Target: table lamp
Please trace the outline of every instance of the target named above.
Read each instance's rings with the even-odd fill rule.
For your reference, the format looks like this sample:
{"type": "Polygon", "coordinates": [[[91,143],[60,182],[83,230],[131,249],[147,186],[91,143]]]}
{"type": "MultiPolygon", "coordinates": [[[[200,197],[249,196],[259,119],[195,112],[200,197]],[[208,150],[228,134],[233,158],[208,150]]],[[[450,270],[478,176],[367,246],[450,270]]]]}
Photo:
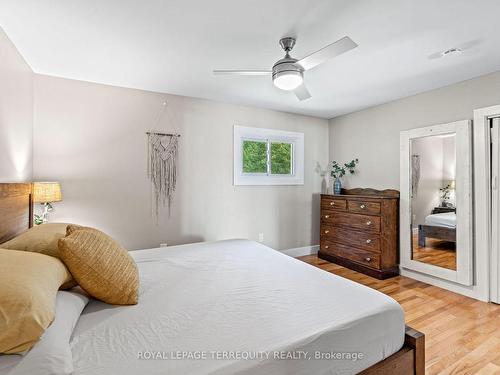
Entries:
{"type": "Polygon", "coordinates": [[[34,203],[40,203],[44,206],[44,210],[42,215],[35,215],[35,224],[41,224],[47,222],[48,218],[48,214],[53,208],[51,203],[61,201],[62,197],[60,184],[57,182],[34,182],[33,185],[33,192],[32,194],[34,203]]]}

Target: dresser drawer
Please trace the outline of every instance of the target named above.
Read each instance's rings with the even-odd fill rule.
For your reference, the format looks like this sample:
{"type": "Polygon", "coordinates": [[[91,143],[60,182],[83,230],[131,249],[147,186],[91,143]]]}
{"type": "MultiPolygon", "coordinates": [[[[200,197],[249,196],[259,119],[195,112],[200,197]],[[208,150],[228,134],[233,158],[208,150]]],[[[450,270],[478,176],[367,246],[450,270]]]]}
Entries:
{"type": "Polygon", "coordinates": [[[335,245],[336,244],[322,237],[320,241],[320,250],[327,253],[331,253],[331,251],[335,245]]]}
{"type": "Polygon", "coordinates": [[[329,197],[322,197],[321,202],[322,209],[330,210],[345,211],[346,211],[347,207],[347,203],[346,199],[337,198],[329,197]]]}
{"type": "Polygon", "coordinates": [[[380,253],[380,239],[379,235],[371,232],[363,232],[346,229],[339,227],[333,227],[327,224],[321,224],[321,237],[327,240],[370,251],[376,252],[380,253]]]}
{"type": "Polygon", "coordinates": [[[380,269],[380,254],[375,253],[340,244],[327,241],[322,241],[320,247],[322,252],[333,255],[356,262],[375,269],[380,269]]]}
{"type": "Polygon", "coordinates": [[[321,223],[324,224],[333,224],[334,220],[334,218],[338,213],[338,212],[321,209],[321,223]]]}
{"type": "Polygon", "coordinates": [[[381,224],[380,217],[374,216],[355,214],[337,212],[329,221],[332,225],[352,228],[364,231],[374,232],[379,233],[381,224]]]}
{"type": "Polygon", "coordinates": [[[374,214],[379,215],[381,211],[381,206],[380,202],[365,202],[357,200],[349,200],[348,203],[348,211],[357,213],[361,213],[374,214]]]}

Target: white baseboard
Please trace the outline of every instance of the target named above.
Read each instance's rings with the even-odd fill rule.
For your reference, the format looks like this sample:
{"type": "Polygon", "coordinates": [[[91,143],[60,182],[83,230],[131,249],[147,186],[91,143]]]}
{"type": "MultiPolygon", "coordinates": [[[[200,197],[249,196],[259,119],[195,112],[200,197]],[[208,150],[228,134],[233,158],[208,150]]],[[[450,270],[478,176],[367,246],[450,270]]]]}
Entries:
{"type": "Polygon", "coordinates": [[[279,251],[291,257],[296,257],[315,254],[317,253],[319,249],[319,245],[311,245],[313,246],[308,246],[302,247],[283,250],[279,251]]]}
{"type": "Polygon", "coordinates": [[[458,284],[452,282],[428,275],[423,274],[418,272],[400,267],[400,275],[438,287],[456,293],[475,299],[486,302],[489,302],[488,296],[483,293],[475,287],[465,286],[458,284]]]}

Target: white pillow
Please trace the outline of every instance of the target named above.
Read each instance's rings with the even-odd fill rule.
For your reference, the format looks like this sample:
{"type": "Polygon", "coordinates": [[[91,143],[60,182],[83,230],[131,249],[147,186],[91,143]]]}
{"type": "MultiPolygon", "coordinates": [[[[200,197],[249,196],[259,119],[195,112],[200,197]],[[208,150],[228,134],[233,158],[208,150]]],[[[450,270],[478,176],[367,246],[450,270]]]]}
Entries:
{"type": "Polygon", "coordinates": [[[66,291],[57,291],[55,314],[55,319],[42,336],[40,340],[32,349],[22,356],[16,356],[20,358],[18,364],[5,374],[12,375],[64,375],[73,373],[73,360],[70,345],[70,340],[75,326],[84,308],[89,301],[88,297],[74,289],[72,292],[66,291]]]}
{"type": "Polygon", "coordinates": [[[23,359],[22,355],[16,354],[0,354],[0,375],[8,375],[10,370],[23,359]]]}

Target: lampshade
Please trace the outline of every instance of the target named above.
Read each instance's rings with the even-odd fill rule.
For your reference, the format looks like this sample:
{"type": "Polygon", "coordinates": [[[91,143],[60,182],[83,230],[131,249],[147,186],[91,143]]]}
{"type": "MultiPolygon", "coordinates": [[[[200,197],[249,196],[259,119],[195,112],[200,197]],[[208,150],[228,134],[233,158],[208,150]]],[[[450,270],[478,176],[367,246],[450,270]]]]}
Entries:
{"type": "Polygon", "coordinates": [[[275,86],[283,90],[289,91],[294,90],[303,83],[303,76],[301,71],[284,71],[282,72],[278,72],[273,75],[273,81],[275,86]]]}
{"type": "Polygon", "coordinates": [[[62,197],[60,184],[57,182],[35,182],[33,185],[33,202],[38,203],[44,203],[61,201],[62,197]]]}

